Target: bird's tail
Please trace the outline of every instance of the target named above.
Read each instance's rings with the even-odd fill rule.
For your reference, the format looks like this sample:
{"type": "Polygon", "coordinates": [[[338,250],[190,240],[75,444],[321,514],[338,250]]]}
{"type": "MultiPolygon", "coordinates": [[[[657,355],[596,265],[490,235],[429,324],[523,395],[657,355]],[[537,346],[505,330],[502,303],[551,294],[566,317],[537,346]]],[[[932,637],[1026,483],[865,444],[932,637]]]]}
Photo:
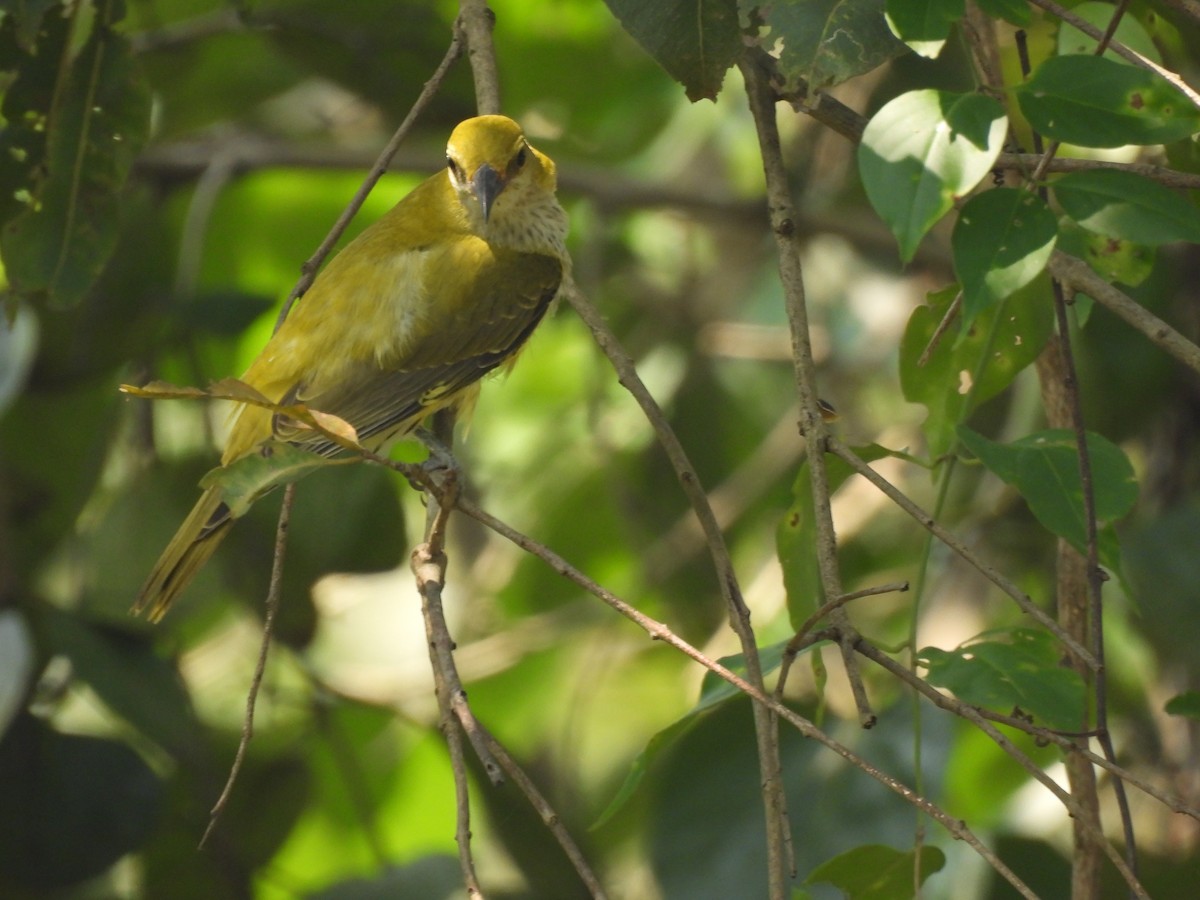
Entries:
{"type": "Polygon", "coordinates": [[[146,611],[149,619],[155,623],[164,616],[172,602],[187,586],[212,555],[234,521],[223,503],[219,489],[211,488],[204,492],[195,506],[164,550],[139,593],[132,610],[136,615],[146,611]]]}

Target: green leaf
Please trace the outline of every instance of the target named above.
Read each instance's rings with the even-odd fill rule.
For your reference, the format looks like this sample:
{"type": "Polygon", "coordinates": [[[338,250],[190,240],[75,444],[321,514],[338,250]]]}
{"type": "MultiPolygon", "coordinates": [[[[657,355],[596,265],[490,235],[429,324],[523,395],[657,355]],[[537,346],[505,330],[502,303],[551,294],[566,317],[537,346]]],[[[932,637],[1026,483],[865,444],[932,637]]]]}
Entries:
{"type": "Polygon", "coordinates": [[[1002,19],[1010,23],[1022,27],[1027,26],[1032,22],[1032,17],[1027,0],[977,0],[978,7],[985,13],[995,18],[1002,19]]]}
{"type": "Polygon", "coordinates": [[[1041,199],[1031,193],[1010,188],[997,188],[979,194],[964,204],[952,235],[952,247],[955,269],[962,285],[963,303],[962,325],[964,330],[970,327],[981,312],[995,305],[1032,281],[1044,268],[1054,248],[1057,236],[1057,220],[1041,199]]]}
{"type": "Polygon", "coordinates": [[[1086,229],[1104,235],[1152,246],[1177,241],[1200,243],[1200,209],[1180,195],[1158,183],[1132,172],[1109,169],[1098,169],[1067,174],[1053,183],[1055,197],[1068,215],[1086,229]]]}
{"type": "MultiPolygon", "coordinates": [[[[24,212],[9,221],[0,235],[0,249],[10,282],[21,293],[47,296],[52,306],[75,306],[99,276],[116,243],[120,205],[120,190],[145,139],[149,121],[150,101],[127,41],[110,28],[117,0],[98,5],[91,35],[70,66],[63,63],[52,92],[53,104],[41,111],[47,136],[45,154],[24,212]]],[[[67,57],[67,47],[57,49],[67,57]]]]}
{"type": "Polygon", "coordinates": [[[202,488],[219,487],[222,492],[222,499],[230,509],[234,518],[244,515],[257,499],[276,487],[294,482],[322,467],[359,462],[358,458],[331,459],[286,443],[273,441],[264,445],[261,452],[250,454],[227,465],[212,470],[199,482],[202,488]]]}
{"type": "Polygon", "coordinates": [[[1149,145],[1181,140],[1200,130],[1200,112],[1185,95],[1158,74],[1088,54],[1051,57],[1040,65],[1026,84],[1015,88],[1020,109],[1035,130],[1050,138],[1086,147],[1116,147],[1128,145],[1149,145]]]}
{"type": "Polygon", "coordinates": [[[743,22],[752,22],[752,16],[761,16],[770,30],[765,40],[778,49],[779,68],[785,79],[784,90],[796,90],[802,81],[812,90],[833,86],[872,70],[905,50],[889,30],[882,14],[883,0],[806,0],[763,4],[758,0],[738,0],[743,22]]]}
{"type": "MultiPolygon", "coordinates": [[[[790,622],[794,628],[799,628],[825,601],[816,555],[816,530],[812,492],[810,461],[806,458],[801,464],[792,488],[792,505],[779,523],[776,533],[777,549],[783,572],[790,622]]],[[[832,495],[854,472],[841,458],[829,455],[825,459],[829,490],[832,495]]],[[[916,461],[905,454],[873,444],[853,449],[867,463],[891,456],[916,461]]]]}
{"type": "Polygon", "coordinates": [[[1072,220],[1064,218],[1059,223],[1059,250],[1084,260],[1099,274],[1107,280],[1133,286],[1141,284],[1153,270],[1156,254],[1155,249],[1138,243],[1088,231],[1072,220]]]}
{"type": "MultiPolygon", "coordinates": [[[[1152,38],[1134,15],[1126,14],[1121,17],[1114,34],[1115,40],[1154,62],[1161,63],[1161,56],[1152,38]]],[[[1082,54],[1094,54],[1098,44],[1097,40],[1076,28],[1068,22],[1062,21],[1059,25],[1057,37],[1057,55],[1082,54]]],[[[1111,3],[1085,2],[1073,7],[1070,12],[1102,31],[1106,31],[1114,13],[1114,7],[1111,3]]],[[[1109,48],[1105,53],[1106,57],[1126,65],[1132,65],[1109,48]]]]}
{"type": "Polygon", "coordinates": [[[1006,713],[1018,708],[1048,727],[1074,731],[1083,724],[1087,706],[1085,684],[1078,673],[1062,664],[1062,649],[1051,634],[1031,629],[1014,629],[1003,633],[1006,640],[981,640],[967,643],[951,652],[928,646],[919,652],[918,661],[928,669],[927,680],[935,686],[947,689],[966,704],[1006,713]]]}
{"type": "Polygon", "coordinates": [[[1169,699],[1164,706],[1164,711],[1171,715],[1183,716],[1200,721],[1200,691],[1186,691],[1169,699]]]}
{"type": "Polygon", "coordinates": [[[924,234],[953,207],[954,199],[967,193],[987,175],[1001,149],[1006,131],[1006,117],[998,102],[978,94],[960,94],[931,90],[918,90],[901,95],[884,106],[868,123],[858,150],[860,172],[869,200],[899,241],[901,260],[910,261],[924,234]]]}
{"type": "Polygon", "coordinates": [[[929,58],[936,58],[940,53],[946,41],[951,25],[963,17],[965,10],[965,0],[886,0],[887,21],[894,34],[919,55],[929,58]]]}
{"type": "MultiPolygon", "coordinates": [[[[1019,492],[1039,522],[1053,533],[1067,540],[1081,552],[1086,552],[1086,531],[1082,488],[1077,450],[1073,433],[1065,429],[1054,429],[1033,434],[1007,445],[990,441],[964,425],[959,425],[958,434],[963,443],[991,471],[1019,492]]],[[[1092,476],[1097,526],[1109,524],[1127,514],[1136,502],[1138,487],[1132,466],[1122,450],[1100,435],[1088,433],[1087,440],[1092,476]]],[[[1112,569],[1119,570],[1119,555],[1111,541],[1101,541],[1101,559],[1112,569]]]]}
{"type": "Polygon", "coordinates": [[[162,803],[162,785],[143,760],[125,745],[109,739],[62,734],[27,714],[17,719],[0,742],[0,853],[0,882],[10,890],[19,885],[25,889],[16,894],[43,897],[60,893],[56,890],[94,877],[143,844],[150,835],[162,803]]]}
{"type": "MultiPolygon", "coordinates": [[[[917,857],[914,851],[905,852],[883,845],[863,845],[840,854],[815,868],[806,879],[805,884],[831,883],[842,891],[847,900],[910,900],[913,894],[917,857]]],[[[919,868],[921,885],[932,874],[941,870],[945,864],[945,855],[939,848],[926,845],[920,848],[919,868]]]]}
{"type": "Polygon", "coordinates": [[[1053,330],[1053,311],[1040,292],[1032,287],[981,313],[973,325],[955,339],[952,329],[941,337],[922,366],[921,359],[959,289],[954,285],[928,296],[927,304],[913,310],[900,344],[900,382],[906,400],[925,405],[930,412],[923,426],[931,457],[937,458],[948,452],[955,440],[954,428],[976,408],[1008,386],[1017,374],[1035,360],[1053,330]]]}
{"type": "Polygon", "coordinates": [[[109,708],[172,754],[184,757],[193,750],[200,735],[199,725],[192,711],[190,698],[176,669],[157,656],[146,639],[83,619],[79,616],[48,608],[43,618],[49,649],[69,659],[78,678],[89,685],[109,708]]]}
{"type": "Polygon", "coordinates": [[[640,0],[605,0],[607,6],[624,28],[671,76],[682,84],[690,100],[715,99],[720,89],[726,72],[734,63],[743,49],[735,0],[660,0],[654,3],[645,3],[640,0]]]}

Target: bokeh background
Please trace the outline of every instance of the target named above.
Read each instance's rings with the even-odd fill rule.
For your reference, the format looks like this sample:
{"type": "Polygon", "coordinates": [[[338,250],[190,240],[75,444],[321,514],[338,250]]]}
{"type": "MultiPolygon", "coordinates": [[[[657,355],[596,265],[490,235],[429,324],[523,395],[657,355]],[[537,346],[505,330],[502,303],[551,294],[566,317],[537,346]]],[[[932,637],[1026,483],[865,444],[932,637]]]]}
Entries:
{"type": "MultiPolygon", "coordinates": [[[[370,466],[333,467],[300,484],[285,569],[284,598],[245,768],[207,850],[195,850],[234,755],[258,648],[279,496],[260,502],[166,622],[155,628],[127,616],[137,588],[215,462],[228,411],[215,404],[129,400],[116,387],[156,378],[196,386],[243,371],[270,333],[280,303],[446,50],[457,4],[411,0],[127,0],[117,29],[129,38],[152,126],[118,202],[118,243],[94,284],[69,309],[16,305],[0,350],[0,678],[6,700],[0,758],[0,809],[0,895],[18,897],[453,897],[461,894],[454,844],[454,796],[408,555],[425,528],[421,498],[396,475],[370,466]]],[[[735,69],[716,100],[691,103],[598,0],[493,0],[503,106],[558,163],[577,279],[633,357],[712,495],[763,646],[791,633],[775,537],[802,458],[791,352],[752,119],[735,69]]],[[[525,765],[621,898],[760,897],[764,866],[761,805],[748,705],[734,700],[699,716],[649,763],[634,796],[596,827],[648,742],[696,705],[703,671],[502,539],[460,516],[453,523],[446,603],[472,708],[525,765]]],[[[715,658],[738,652],[701,534],[648,425],[571,309],[565,306],[538,330],[511,376],[490,381],[456,448],[471,497],[715,658]]],[[[1123,761],[1165,787],[1196,799],[1196,723],[1162,713],[1164,700],[1198,683],[1200,570],[1196,443],[1200,398],[1196,380],[1098,308],[1079,334],[1088,427],[1121,444],[1136,465],[1142,497],[1121,532],[1129,585],[1107,585],[1112,719],[1123,761]]],[[[900,339],[912,311],[953,280],[946,230],[935,230],[908,267],[863,195],[850,142],[781,105],[780,122],[797,205],[819,380],[845,441],[924,454],[923,407],[905,401],[897,375],[900,339]]],[[[1034,886],[1059,897],[1070,850],[1067,814],[977,732],[926,710],[919,732],[922,790],[988,838],[1034,886]]],[[[834,500],[847,590],[927,575],[918,642],[948,648],[986,629],[1018,622],[1016,610],[863,482],[851,479],[834,500]]],[[[789,733],[783,745],[800,874],[861,843],[911,844],[916,813],[844,763],[789,733]]],[[[552,841],[515,789],[475,781],[475,849],[489,896],[567,898],[583,894],[552,841]]],[[[1054,543],[1012,491],[978,467],[960,466],[943,507],[945,521],[1041,602],[1052,596],[1054,543]]],[[[824,693],[805,659],[791,679],[790,700],[863,755],[905,780],[915,778],[914,708],[892,682],[867,673],[882,722],[861,732],[834,656],[824,693]]],[[[350,237],[441,164],[448,131],[475,108],[466,61],[459,63],[347,233],[350,237]]],[[[1195,825],[1134,793],[1147,879],[1180,898],[1198,874],[1195,825]]],[[[952,44],[936,63],[907,54],[834,90],[864,116],[913,85],[973,89],[963,49],[952,44]]],[[[1137,296],[1189,335],[1196,335],[1200,254],[1163,247],[1137,296]]],[[[976,430],[1013,439],[1042,425],[1033,371],[975,414],[976,430]]],[[[951,869],[927,883],[928,897],[1007,897],[981,863],[932,826],[925,839],[946,849],[951,869]]],[[[910,634],[911,595],[890,593],[853,606],[854,622],[879,643],[899,644],[910,634]]],[[[935,503],[928,469],[892,458],[877,465],[925,507],[935,503]]],[[[1183,23],[1163,39],[1172,65],[1194,78],[1200,37],[1183,23]]],[[[1056,754],[1025,741],[1025,750],[1056,771],[1056,754]]],[[[396,458],[422,459],[419,445],[402,445],[396,458]]]]}

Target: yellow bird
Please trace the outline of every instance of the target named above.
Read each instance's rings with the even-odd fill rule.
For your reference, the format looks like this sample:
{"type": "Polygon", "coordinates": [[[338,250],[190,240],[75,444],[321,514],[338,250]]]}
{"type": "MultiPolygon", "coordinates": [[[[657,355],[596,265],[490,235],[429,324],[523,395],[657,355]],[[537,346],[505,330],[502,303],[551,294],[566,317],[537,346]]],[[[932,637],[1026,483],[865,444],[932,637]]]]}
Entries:
{"type": "MultiPolygon", "coordinates": [[[[555,197],[555,164],[529,144],[519,125],[507,117],[492,115],[465,120],[454,129],[448,143],[446,168],[420,184],[330,261],[241,379],[272,400],[334,414],[355,426],[361,443],[374,449],[413,430],[428,414],[447,406],[471,407],[483,375],[513,361],[570,276],[570,263],[565,247],[567,216],[555,197]]],[[[157,622],[210,556],[235,520],[217,488],[209,488],[167,546],[138,595],[134,608],[157,622]]],[[[222,455],[222,466],[261,450],[267,442],[283,440],[328,456],[339,451],[329,440],[261,407],[241,406],[222,455]]]]}

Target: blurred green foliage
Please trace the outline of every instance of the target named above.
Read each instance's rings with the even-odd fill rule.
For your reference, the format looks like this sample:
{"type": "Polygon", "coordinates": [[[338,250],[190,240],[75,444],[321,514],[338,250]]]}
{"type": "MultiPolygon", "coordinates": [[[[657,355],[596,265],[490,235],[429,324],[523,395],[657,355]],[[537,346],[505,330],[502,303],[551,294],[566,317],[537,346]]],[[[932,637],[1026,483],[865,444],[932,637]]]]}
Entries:
{"type": "MultiPolygon", "coordinates": [[[[256,504],[166,622],[156,628],[126,615],[139,584],[215,461],[228,410],[193,401],[149,402],[121,397],[117,385],[158,379],[199,386],[243,371],[270,333],[280,301],[446,50],[457,4],[410,0],[47,0],[4,6],[0,24],[0,210],[6,318],[0,322],[0,897],[433,898],[459,896],[453,778],[440,732],[418,599],[404,558],[423,533],[422,499],[397,475],[366,465],[331,467],[299,485],[285,568],[282,606],[245,767],[207,847],[196,850],[238,744],[272,559],[278,498],[256,504]]],[[[631,353],[713,499],[770,670],[795,627],[823,602],[814,566],[810,464],[798,433],[793,364],[753,125],[736,69],[744,28],[780,51],[788,89],[813,76],[865,117],[911,88],[959,92],[998,123],[999,105],[976,96],[956,14],[912,43],[950,38],[938,60],[915,60],[882,24],[884,2],[761,4],[731,0],[679,3],[493,0],[504,107],[558,163],[577,278],[631,353]],[[800,41],[800,30],[837,14],[858,46],[800,41]]],[[[538,782],[614,896],[691,899],[765,896],[762,800],[747,698],[702,684],[700,669],[537,561],[461,515],[453,523],[446,602],[472,707],[538,782]]],[[[1054,538],[1021,473],[1004,481],[963,457],[956,427],[965,423],[1001,457],[1044,426],[1032,363],[1052,333],[1047,278],[997,300],[922,356],[955,295],[957,254],[941,216],[972,183],[929,182],[939,210],[893,234],[870,205],[900,208],[892,141],[878,138],[868,166],[870,202],[845,138],[780,105],[822,395],[841,411],[838,434],[1047,608],[1053,604],[1054,538]]],[[[574,313],[563,308],[536,333],[511,376],[491,381],[456,448],[470,496],[714,658],[740,665],[708,550],[653,432],[574,313]]],[[[1084,406],[1124,490],[1106,552],[1120,552],[1124,581],[1106,585],[1111,723],[1131,769],[1175,792],[1197,760],[1195,723],[1161,713],[1163,699],[1197,687],[1198,382],[1103,308],[1074,307],[1084,406]]],[[[1047,896],[1066,895],[1066,812],[1022,815],[1039,788],[979,731],[911,703],[879,669],[863,673],[881,724],[861,731],[835,654],[818,645],[796,659],[786,699],[848,746],[966,821],[1047,896]]],[[[905,663],[922,646],[966,669],[976,634],[1025,623],[995,589],[936,545],[860,478],[837,467],[834,511],[846,591],[905,579],[914,588],[853,601],[854,624],[905,663]]],[[[843,853],[911,867],[915,812],[860,770],[786,729],[781,754],[797,857],[796,891],[835,896],[811,874],[843,853]]],[[[489,897],[567,898],[587,895],[522,795],[472,773],[474,851],[489,897]]],[[[1059,247],[1080,254],[1194,338],[1197,246],[1090,233],[1062,220],[1059,247]]],[[[461,62],[346,235],[350,237],[440,164],[448,129],[474,110],[470,70],[461,62]]],[[[1156,896],[1183,896],[1195,877],[1196,829],[1167,841],[1171,813],[1142,800],[1136,821],[1156,896]]],[[[924,897],[1007,897],[958,843],[928,825],[924,897]]],[[[1200,28],[1170,4],[1145,1],[1126,32],[1157,41],[1165,66],[1195,81],[1200,28]]],[[[1179,237],[1195,237],[1195,195],[1123,182],[1113,203],[1122,224],[1170,211],[1179,237]]],[[[1057,210],[1094,221],[1097,180],[1077,177],[1057,210]]],[[[1192,110],[1171,109],[1162,133],[1135,126],[1125,141],[1174,139],[1192,127],[1192,110]]],[[[1066,57],[1040,76],[1064,109],[1077,102],[1066,57]]],[[[1166,148],[1180,170],[1200,171],[1194,135],[1166,148]]],[[[1030,22],[1035,53],[1054,54],[1055,20],[1030,22]]],[[[990,0],[986,13],[1026,23],[1026,5],[990,0]]],[[[1014,734],[1021,751],[1048,768],[1060,755],[1014,734]]],[[[1057,650],[1039,637],[1034,671],[1056,668],[1057,650]]],[[[1077,514],[1076,484],[1053,512],[1077,514]]],[[[1179,92],[1151,83],[1161,107],[1179,92]]],[[[1002,67],[1017,71],[1007,30],[1002,67]]],[[[1107,142],[1117,124],[1088,122],[1107,142]]]]}

